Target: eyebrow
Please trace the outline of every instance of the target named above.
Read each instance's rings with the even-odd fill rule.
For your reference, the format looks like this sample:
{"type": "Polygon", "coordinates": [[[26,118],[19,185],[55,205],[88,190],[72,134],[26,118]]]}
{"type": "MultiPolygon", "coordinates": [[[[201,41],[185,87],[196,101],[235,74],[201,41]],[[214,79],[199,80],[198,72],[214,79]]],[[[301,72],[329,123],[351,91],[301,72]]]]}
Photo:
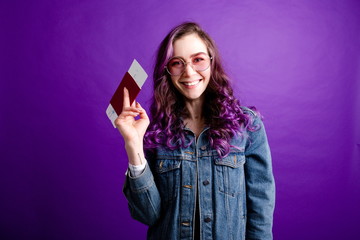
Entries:
{"type": "MultiPolygon", "coordinates": [[[[197,55],[202,54],[209,55],[207,53],[203,52],[196,52],[198,53],[191,54],[190,57],[191,58],[197,55]]],[[[178,58],[185,59],[183,57],[179,56],[175,56],[171,58],[178,58]]]]}

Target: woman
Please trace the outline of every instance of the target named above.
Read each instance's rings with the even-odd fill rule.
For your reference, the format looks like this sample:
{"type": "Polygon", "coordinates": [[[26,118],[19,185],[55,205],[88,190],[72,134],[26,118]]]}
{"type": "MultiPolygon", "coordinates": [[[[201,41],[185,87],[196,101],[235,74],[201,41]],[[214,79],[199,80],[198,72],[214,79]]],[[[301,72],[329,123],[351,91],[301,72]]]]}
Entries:
{"type": "Polygon", "coordinates": [[[124,187],[124,193],[128,200],[131,215],[140,222],[149,225],[148,239],[235,239],[272,239],[272,224],[275,196],[270,152],[263,124],[258,113],[248,108],[240,107],[238,100],[234,96],[228,79],[221,65],[218,52],[212,39],[195,23],[188,22],[175,27],[162,42],[159,48],[153,76],[154,80],[154,94],[151,109],[152,121],[150,122],[145,110],[137,102],[130,105],[128,91],[124,89],[124,102],[123,111],[115,123],[124,139],[129,162],[129,169],[124,187]]]}

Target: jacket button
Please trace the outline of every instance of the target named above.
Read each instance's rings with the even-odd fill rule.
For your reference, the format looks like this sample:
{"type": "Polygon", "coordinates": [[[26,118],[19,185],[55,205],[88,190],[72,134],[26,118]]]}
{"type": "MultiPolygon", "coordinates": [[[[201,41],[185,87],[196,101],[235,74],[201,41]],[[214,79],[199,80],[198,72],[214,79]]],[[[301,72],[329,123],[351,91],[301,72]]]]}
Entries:
{"type": "Polygon", "coordinates": [[[203,220],[207,223],[211,222],[211,219],[212,218],[208,217],[203,220]]]}
{"type": "Polygon", "coordinates": [[[203,182],[204,187],[205,186],[209,184],[209,182],[210,181],[206,180],[204,181],[203,182]]]}

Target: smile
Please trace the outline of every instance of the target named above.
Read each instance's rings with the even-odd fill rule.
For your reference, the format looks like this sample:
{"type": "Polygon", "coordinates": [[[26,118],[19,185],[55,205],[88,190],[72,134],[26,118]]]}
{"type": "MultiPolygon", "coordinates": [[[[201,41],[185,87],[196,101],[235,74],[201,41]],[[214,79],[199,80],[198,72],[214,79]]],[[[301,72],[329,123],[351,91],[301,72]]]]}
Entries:
{"type": "Polygon", "coordinates": [[[182,82],[182,84],[184,84],[186,86],[194,86],[198,84],[201,80],[200,78],[199,80],[191,82],[182,82]]]}

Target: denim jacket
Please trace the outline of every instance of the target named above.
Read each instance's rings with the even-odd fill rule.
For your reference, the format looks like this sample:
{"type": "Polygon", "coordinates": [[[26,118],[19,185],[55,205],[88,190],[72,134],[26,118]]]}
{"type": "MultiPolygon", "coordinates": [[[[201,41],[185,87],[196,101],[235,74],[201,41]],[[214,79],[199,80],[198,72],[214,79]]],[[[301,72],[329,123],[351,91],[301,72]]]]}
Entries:
{"type": "Polygon", "coordinates": [[[231,140],[231,145],[236,147],[232,148],[228,156],[222,159],[218,155],[216,151],[210,147],[207,137],[208,128],[204,129],[196,140],[195,134],[188,129],[186,137],[193,142],[189,147],[172,151],[161,147],[157,148],[153,156],[147,156],[148,163],[140,176],[133,178],[128,174],[125,182],[123,191],[128,201],[130,212],[133,218],[149,226],[147,238],[157,240],[194,239],[195,209],[197,198],[199,198],[200,226],[201,239],[233,240],[250,239],[264,240],[272,239],[272,226],[275,201],[275,187],[272,169],[270,151],[263,123],[253,111],[247,109],[244,113],[251,114],[254,124],[259,126],[259,130],[243,132],[243,138],[239,136],[235,137],[231,140]]]}

